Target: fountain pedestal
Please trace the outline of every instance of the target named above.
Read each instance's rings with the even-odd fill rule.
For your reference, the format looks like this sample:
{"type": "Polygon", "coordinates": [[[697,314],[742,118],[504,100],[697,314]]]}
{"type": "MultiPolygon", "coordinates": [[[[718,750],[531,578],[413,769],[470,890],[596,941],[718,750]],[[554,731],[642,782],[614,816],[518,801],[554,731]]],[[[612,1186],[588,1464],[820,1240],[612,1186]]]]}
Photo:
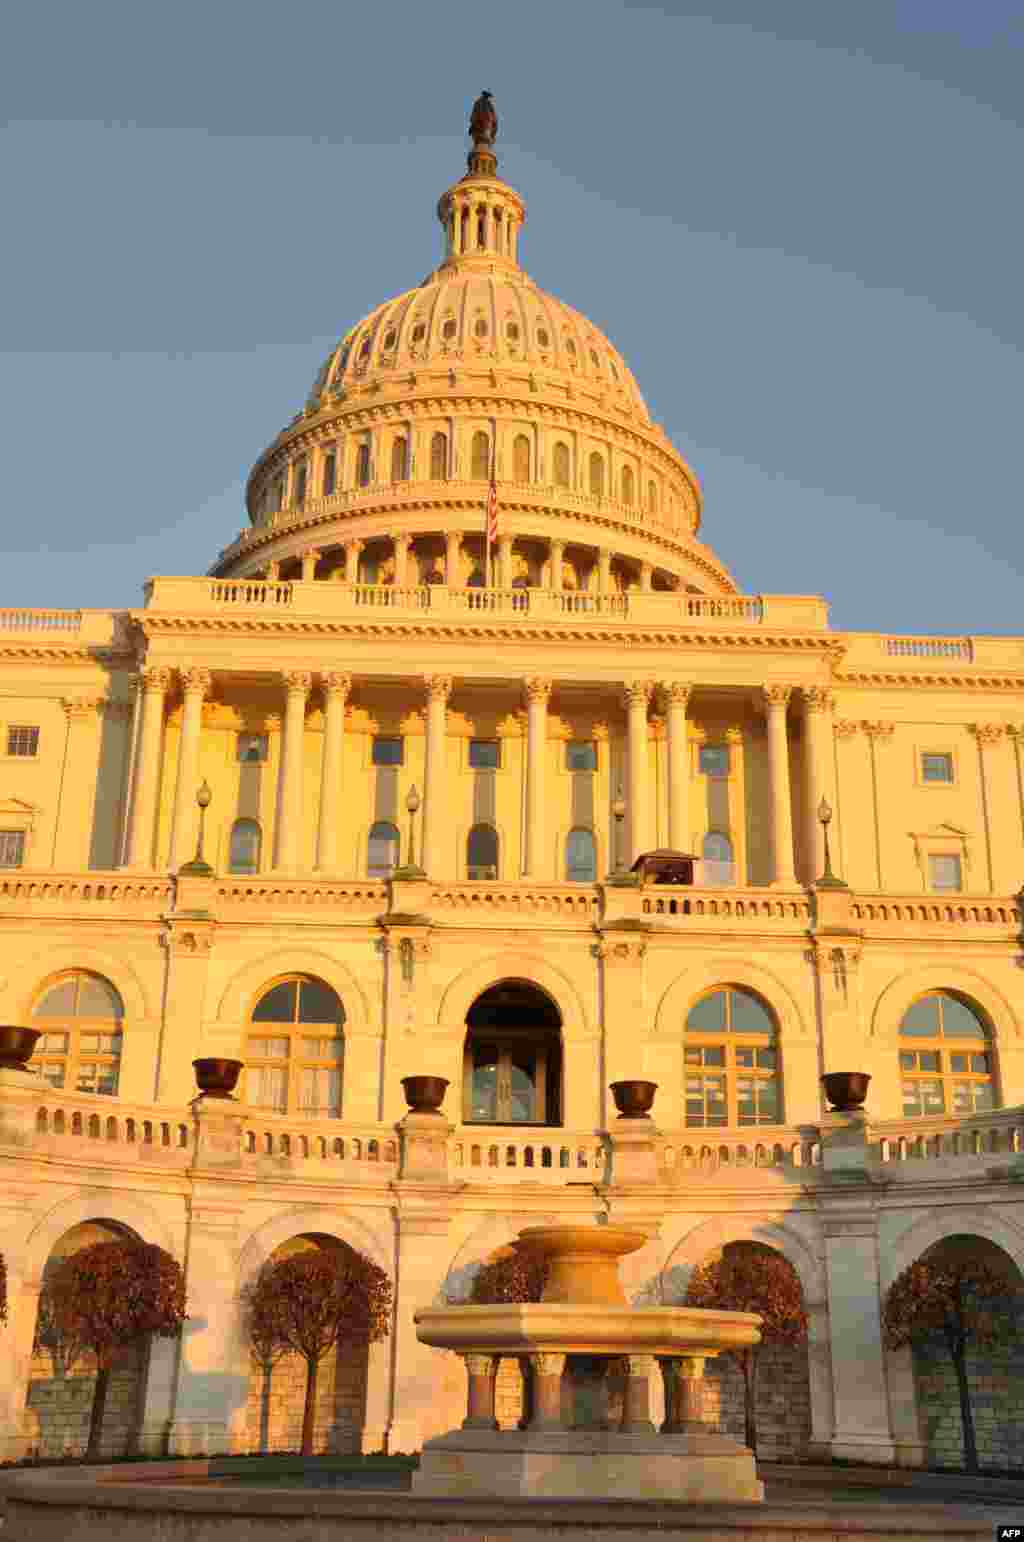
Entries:
{"type": "Polygon", "coordinates": [[[526,1229],[519,1240],[548,1254],[549,1276],[541,1302],[431,1308],[415,1313],[417,1337],[432,1347],[453,1349],[464,1357],[469,1375],[469,1406],[464,1426],[425,1443],[412,1489],[422,1495],[646,1498],[695,1502],[758,1502],[764,1497],[751,1450],[702,1423],[701,1379],[705,1360],[728,1348],[758,1343],[760,1321],[754,1314],[706,1311],[685,1307],[628,1307],[617,1274],[617,1259],[640,1248],[645,1235],[619,1227],[567,1225],[526,1229]],[[563,1424],[561,1387],[570,1355],[629,1361],[622,1419],[617,1428],[568,1428],[563,1424]],[[493,1425],[494,1379],[504,1357],[530,1359],[533,1375],[532,1417],[527,1428],[500,1432],[493,1425]],[[660,1433],[650,1418],[650,1384],[660,1362],[670,1363],[670,1412],[660,1433]]]}

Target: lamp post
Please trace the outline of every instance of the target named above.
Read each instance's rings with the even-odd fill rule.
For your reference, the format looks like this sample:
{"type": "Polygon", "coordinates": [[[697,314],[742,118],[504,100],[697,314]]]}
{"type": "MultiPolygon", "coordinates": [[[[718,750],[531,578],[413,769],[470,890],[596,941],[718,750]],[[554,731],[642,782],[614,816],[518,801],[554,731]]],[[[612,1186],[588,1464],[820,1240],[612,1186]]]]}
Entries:
{"type": "Polygon", "coordinates": [[[606,880],[607,884],[628,885],[637,882],[636,875],[626,871],[622,860],[623,824],[626,811],[626,804],[620,784],[617,790],[616,796],[611,805],[611,811],[615,821],[615,861],[613,871],[606,880]]]}
{"type": "Polygon", "coordinates": [[[402,879],[426,878],[426,872],[415,863],[415,816],[421,805],[421,799],[414,784],[410,789],[405,800],[405,807],[409,817],[409,839],[408,862],[394,870],[393,877],[402,879]]]}
{"type": "Polygon", "coordinates": [[[818,820],[822,826],[824,842],[824,874],[816,881],[815,888],[847,888],[845,882],[833,873],[831,867],[829,837],[828,828],[833,816],[833,811],[827,800],[823,797],[818,807],[817,814],[818,820]]]}
{"type": "Polygon", "coordinates": [[[191,862],[182,865],[178,872],[194,876],[213,877],[213,869],[204,859],[205,823],[206,811],[212,800],[212,793],[205,779],[196,793],[196,800],[199,810],[199,821],[196,852],[191,862]]]}

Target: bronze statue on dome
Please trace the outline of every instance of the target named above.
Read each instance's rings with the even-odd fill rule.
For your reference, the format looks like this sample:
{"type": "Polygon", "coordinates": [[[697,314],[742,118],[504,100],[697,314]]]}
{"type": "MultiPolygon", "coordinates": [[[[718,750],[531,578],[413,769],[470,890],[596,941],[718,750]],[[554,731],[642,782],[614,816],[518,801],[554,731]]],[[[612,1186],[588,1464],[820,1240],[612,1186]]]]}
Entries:
{"type": "Polygon", "coordinates": [[[483,91],[472,107],[469,128],[469,133],[475,145],[493,146],[498,130],[498,120],[491,92],[483,91]]]}

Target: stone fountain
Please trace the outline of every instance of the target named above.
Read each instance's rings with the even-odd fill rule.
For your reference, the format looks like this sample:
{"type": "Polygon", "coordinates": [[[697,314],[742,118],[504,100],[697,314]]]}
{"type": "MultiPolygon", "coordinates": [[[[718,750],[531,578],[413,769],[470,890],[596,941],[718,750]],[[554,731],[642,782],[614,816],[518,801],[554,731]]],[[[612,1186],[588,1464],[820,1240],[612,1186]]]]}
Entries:
{"type": "Polygon", "coordinates": [[[518,1241],[545,1253],[549,1276],[540,1303],[445,1306],[415,1313],[416,1333],[423,1344],[459,1352],[468,1370],[468,1410],[461,1427],[425,1443],[412,1490],[421,1495],[643,1499],[661,1498],[687,1502],[757,1502],[764,1498],[751,1451],[703,1422],[703,1362],[726,1349],[759,1343],[761,1321],[755,1314],[657,1306],[634,1308],[628,1306],[618,1274],[618,1259],[638,1250],[647,1240],[642,1232],[610,1225],[568,1224],[525,1228],[518,1241]],[[581,1423],[567,1407],[574,1402],[564,1377],[568,1357],[628,1362],[622,1418],[613,1429],[607,1420],[581,1423]],[[529,1361],[532,1382],[531,1417],[516,1430],[500,1431],[495,1418],[495,1380],[502,1357],[529,1361]],[[659,1432],[650,1417],[651,1380],[660,1364],[666,1378],[668,1415],[659,1432]]]}

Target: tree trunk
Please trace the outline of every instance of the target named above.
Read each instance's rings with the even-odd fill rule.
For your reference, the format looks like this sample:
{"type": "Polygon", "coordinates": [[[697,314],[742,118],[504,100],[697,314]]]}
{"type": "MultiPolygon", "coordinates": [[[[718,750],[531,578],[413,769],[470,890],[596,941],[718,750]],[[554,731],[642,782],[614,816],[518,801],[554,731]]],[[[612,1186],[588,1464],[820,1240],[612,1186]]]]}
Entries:
{"type": "Polygon", "coordinates": [[[110,1368],[101,1366],[97,1371],[90,1417],[90,1422],[86,1454],[87,1459],[92,1460],[99,1457],[104,1414],[110,1375],[110,1368]]]}
{"type": "Polygon", "coordinates": [[[263,1383],[261,1391],[259,1423],[259,1449],[261,1453],[268,1453],[270,1444],[271,1386],[273,1370],[273,1364],[269,1360],[263,1363],[263,1383]]]}
{"type": "Polygon", "coordinates": [[[744,1380],[745,1443],[756,1457],[757,1449],[756,1398],[757,1356],[749,1349],[739,1357],[744,1380]]]}
{"type": "Polygon", "coordinates": [[[959,1352],[953,1351],[953,1361],[957,1377],[964,1448],[965,1468],[968,1473],[978,1474],[979,1468],[976,1438],[965,1359],[965,1349],[961,1348],[959,1352]]]}
{"type": "Polygon", "coordinates": [[[313,1453],[313,1447],[316,1395],[319,1360],[307,1360],[307,1380],[305,1394],[301,1450],[302,1455],[310,1457],[313,1453]]]}

